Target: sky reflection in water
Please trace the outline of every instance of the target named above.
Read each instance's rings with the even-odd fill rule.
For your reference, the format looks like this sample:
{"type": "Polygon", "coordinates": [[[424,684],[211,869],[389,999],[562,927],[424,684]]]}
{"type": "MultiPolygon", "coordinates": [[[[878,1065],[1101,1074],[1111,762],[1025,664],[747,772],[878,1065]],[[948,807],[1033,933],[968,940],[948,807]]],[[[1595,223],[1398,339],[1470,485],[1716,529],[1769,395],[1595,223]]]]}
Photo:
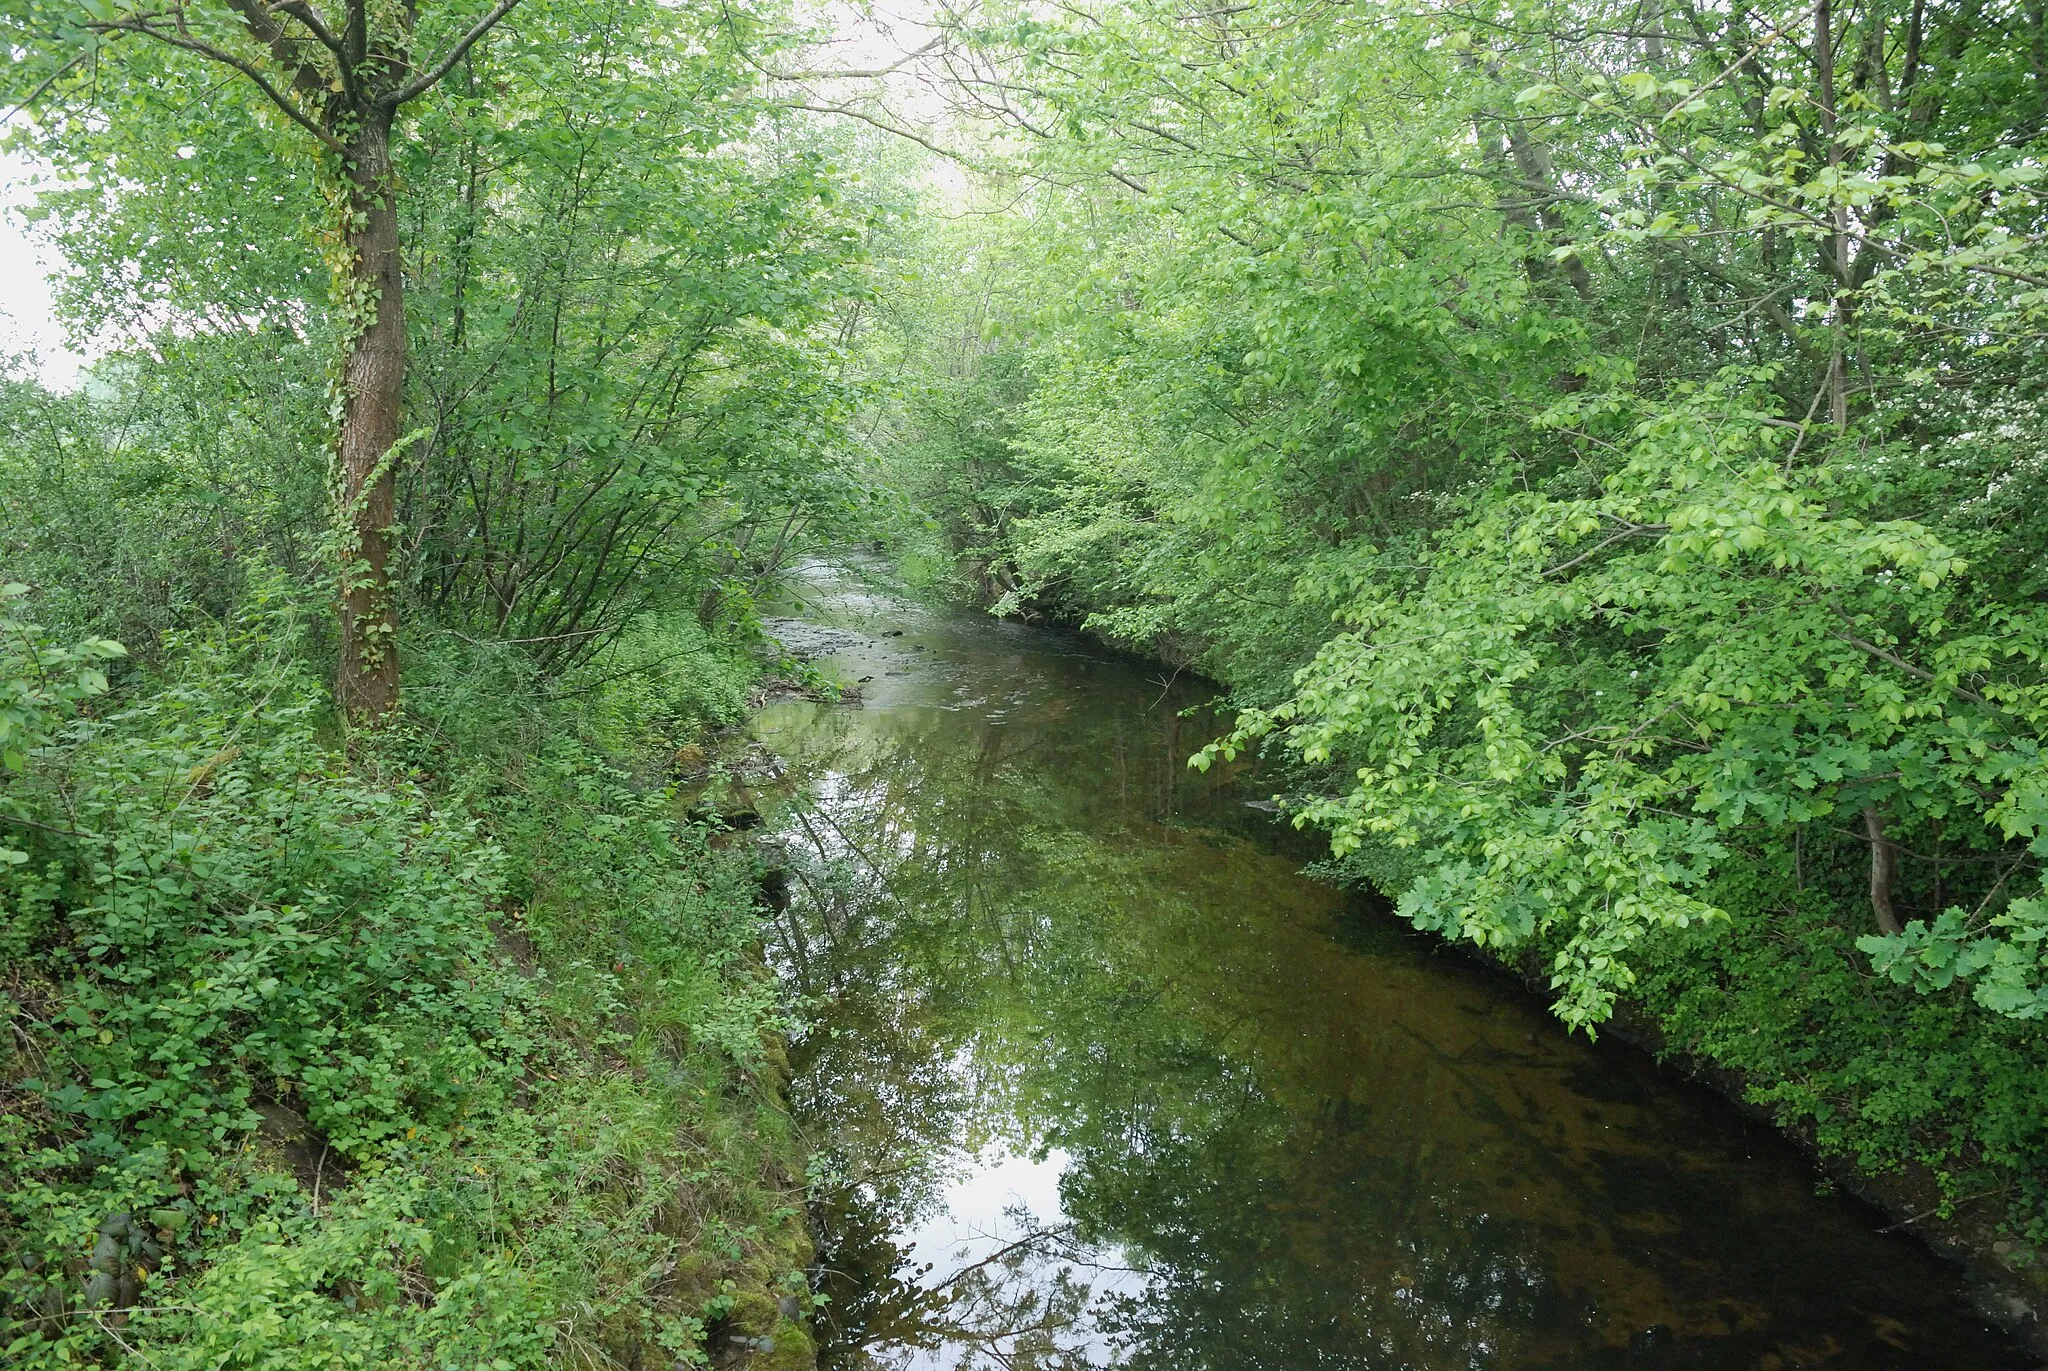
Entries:
{"type": "Polygon", "coordinates": [[[829,1168],[817,1205],[828,1277],[827,1368],[1416,1368],[2018,1368],[2032,1363],[1970,1310],[1959,1276],[1847,1199],[1815,1197],[1813,1175],[1787,1145],[1705,1094],[1664,1079],[1627,1049],[1571,1038],[1518,988],[1304,878],[1246,787],[1184,768],[1207,725],[1180,716],[1200,691],[1028,627],[915,609],[819,573],[813,602],[782,634],[867,693],[862,710],[789,702],[764,712],[757,731],[791,766],[794,792],[778,827],[795,873],[777,952],[813,1026],[796,1044],[796,1105],[829,1168]]]}

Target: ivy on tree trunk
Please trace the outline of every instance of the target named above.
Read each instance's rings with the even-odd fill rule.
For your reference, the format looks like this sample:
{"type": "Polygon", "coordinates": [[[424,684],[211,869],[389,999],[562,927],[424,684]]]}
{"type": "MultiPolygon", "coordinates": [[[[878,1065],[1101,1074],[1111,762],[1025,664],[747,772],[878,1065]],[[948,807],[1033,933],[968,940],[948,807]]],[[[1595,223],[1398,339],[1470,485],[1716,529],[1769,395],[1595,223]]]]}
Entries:
{"type": "Polygon", "coordinates": [[[63,0],[35,19],[55,40],[45,58],[57,64],[23,104],[44,99],[117,40],[140,36],[235,72],[316,141],[343,181],[335,292],[347,323],[336,408],[336,540],[340,564],[337,704],[350,719],[373,723],[393,715],[398,705],[397,611],[392,564],[392,534],[406,371],[406,339],[398,201],[392,146],[398,110],[436,85],[520,0],[501,0],[458,31],[440,58],[423,66],[413,60],[419,12],[415,6],[374,14],[367,0],[344,0],[340,13],[324,12],[308,0],[265,5],[253,0],[221,0],[195,8],[73,6],[63,0]]]}
{"type": "Polygon", "coordinates": [[[397,620],[391,565],[391,532],[395,519],[395,472],[402,419],[406,361],[406,332],[400,240],[390,152],[391,112],[372,109],[349,147],[345,285],[359,328],[349,346],[342,373],[336,473],[344,554],[340,616],[341,644],[336,683],[337,702],[350,717],[376,719],[392,713],[398,702],[397,620]]]}

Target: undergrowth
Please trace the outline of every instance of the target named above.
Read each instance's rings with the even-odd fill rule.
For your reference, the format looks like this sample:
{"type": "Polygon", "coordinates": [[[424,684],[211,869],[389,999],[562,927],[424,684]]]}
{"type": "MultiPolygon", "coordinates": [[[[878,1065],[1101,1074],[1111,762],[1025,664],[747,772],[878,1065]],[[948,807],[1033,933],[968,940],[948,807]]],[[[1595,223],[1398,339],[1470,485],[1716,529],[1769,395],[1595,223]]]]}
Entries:
{"type": "Polygon", "coordinates": [[[1944,1217],[1962,1211],[2018,1238],[2007,1265],[2031,1266],[2026,1254],[2048,1241],[2048,1181],[2039,1163],[2048,1142],[2048,1076],[2041,1037],[2033,1025],[1985,1010],[1960,983],[1941,993],[1916,993],[1877,974],[1856,945],[1869,923],[1862,850],[1845,843],[1839,851],[1808,854],[1802,870],[1768,861],[1721,879],[1712,893],[1734,916],[1723,926],[1670,930],[1646,942],[1631,999],[1658,1024],[1668,1048],[1740,1073],[1750,1102],[1769,1109],[1781,1125],[1805,1133],[1823,1153],[1852,1160],[1866,1175],[1916,1173],[1929,1181],[1944,1217]]]}
{"type": "Polygon", "coordinates": [[[27,1369],[96,1364],[245,1368],[697,1365],[739,1335],[779,1349],[755,1365],[801,1365],[804,1244],[784,1166],[791,1144],[774,1094],[776,997],[758,958],[755,861],[723,833],[687,821],[661,759],[707,725],[735,717],[752,669],[744,653],[670,620],[652,620],[568,682],[540,683],[514,655],[443,634],[415,644],[408,723],[375,737],[339,738],[292,593],[261,579],[224,623],[164,635],[159,669],[141,671],[103,642],[70,643],[33,623],[21,587],[10,588],[0,650],[0,953],[6,1038],[0,1053],[0,1361],[27,1369]]]}

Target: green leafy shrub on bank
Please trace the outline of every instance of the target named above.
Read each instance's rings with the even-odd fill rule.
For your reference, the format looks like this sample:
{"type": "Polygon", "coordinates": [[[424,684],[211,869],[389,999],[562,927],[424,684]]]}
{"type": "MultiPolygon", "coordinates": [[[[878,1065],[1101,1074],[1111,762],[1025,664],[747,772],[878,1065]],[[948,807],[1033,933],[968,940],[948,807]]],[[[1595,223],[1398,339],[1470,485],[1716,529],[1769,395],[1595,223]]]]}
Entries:
{"type": "Polygon", "coordinates": [[[318,463],[306,458],[320,449],[316,426],[324,405],[321,347],[267,331],[186,339],[158,338],[148,353],[101,363],[89,390],[62,395],[0,367],[0,559],[8,578],[35,587],[36,617],[61,638],[95,635],[119,641],[138,661],[159,665],[166,634],[227,617],[249,589],[245,576],[251,564],[266,563],[301,578],[317,561],[326,498],[318,463]]]}
{"type": "Polygon", "coordinates": [[[2048,1077],[2037,1027],[1978,1005],[1965,983],[1923,994],[1876,975],[1858,945],[1867,916],[1865,852],[1847,839],[1794,860],[1789,852],[1775,853],[1717,879],[1709,893],[1735,915],[1727,925],[1665,932],[1646,941],[1632,998],[1660,1028],[1668,1049],[1742,1073],[1748,1097],[1788,1127],[1805,1131],[1823,1152],[1852,1159],[1867,1174],[1888,1175],[1910,1169],[1932,1180],[1945,1214],[1964,1207],[1974,1219],[2003,1220],[2028,1247],[2048,1243],[2048,1185],[2038,1161],[2048,1149],[2048,1077]]]}
{"type": "MultiPolygon", "coordinates": [[[[162,1367],[520,1366],[632,1360],[660,1349],[670,1362],[701,1363],[723,1320],[779,1328],[792,1355],[804,1337],[757,1293],[803,1265],[775,1177],[787,1134],[759,1079],[776,1002],[756,957],[753,864],[678,817],[673,795],[597,749],[579,716],[483,653],[424,655],[445,677],[411,726],[345,757],[331,742],[326,706],[289,593],[261,585],[224,628],[169,636],[163,672],[104,682],[111,644],[67,648],[24,618],[18,593],[0,633],[9,765],[0,789],[9,852],[0,873],[0,943],[6,951],[0,1234],[0,1353],[10,1365],[57,1367],[136,1357],[162,1367]],[[489,749],[433,710],[483,695],[488,676],[498,723],[525,721],[489,749]]],[[[707,649],[677,642],[680,664],[707,649]]]]}

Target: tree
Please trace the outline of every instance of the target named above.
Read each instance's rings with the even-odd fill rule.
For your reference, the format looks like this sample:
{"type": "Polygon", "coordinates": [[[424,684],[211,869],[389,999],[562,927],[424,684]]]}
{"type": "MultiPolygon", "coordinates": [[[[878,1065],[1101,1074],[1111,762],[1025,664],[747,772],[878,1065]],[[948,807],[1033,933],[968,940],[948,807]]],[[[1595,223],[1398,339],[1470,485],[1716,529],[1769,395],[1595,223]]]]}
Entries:
{"type": "Polygon", "coordinates": [[[399,477],[403,600],[438,626],[523,643],[544,672],[557,673],[602,650],[638,612],[696,605],[705,626],[746,614],[749,585],[793,553],[800,539],[868,518],[831,310],[863,292],[867,191],[843,192],[831,145],[764,96],[750,54],[771,18],[672,0],[580,0],[523,9],[517,37],[467,59],[418,121],[399,167],[413,198],[406,213],[413,330],[411,425],[427,434],[399,477]]]}
{"type": "Polygon", "coordinates": [[[1075,12],[993,3],[961,23],[945,59],[963,113],[992,126],[1011,175],[970,251],[1024,264],[988,317],[1024,360],[1018,400],[983,418],[1007,434],[1001,482],[976,476],[981,454],[934,423],[914,425],[893,464],[914,474],[942,464],[971,488],[922,482],[935,501],[1005,508],[996,547],[955,537],[969,557],[1018,570],[1021,603],[1221,676],[1252,709],[1218,755],[1268,740],[1301,767],[1295,814],[1329,831],[1348,871],[1383,881],[1420,926],[1552,959],[1561,1014],[1588,1027],[1604,1019],[1648,947],[1740,910],[1717,883],[1785,866],[1797,891],[1825,850],[1857,865],[1855,927],[1880,970],[1937,989],[1968,979],[1980,1007],[2029,1019],[2048,1017],[2048,902],[2029,894],[2048,846],[2041,740],[2048,709],[2037,432],[2048,252],[2039,164],[2048,130],[2032,87],[2048,19],[1966,5],[1791,3],[1730,12],[1593,0],[1541,0],[1512,7],[1266,4],[1196,14],[1146,0],[1075,12]]]}
{"type": "Polygon", "coordinates": [[[99,0],[45,5],[31,0],[5,18],[11,47],[32,54],[14,79],[34,82],[16,109],[96,92],[108,52],[121,40],[140,38],[228,70],[317,143],[333,217],[332,292],[343,323],[343,349],[335,380],[334,496],[340,572],[337,704],[349,717],[372,722],[392,714],[398,703],[397,615],[391,561],[406,370],[406,334],[398,185],[392,154],[398,111],[433,88],[520,2],[500,0],[479,15],[434,11],[437,43],[422,41],[420,12],[415,6],[387,7],[346,0],[337,16],[306,0],[221,0],[121,7],[99,0]],[[421,48],[438,48],[433,60],[415,60],[421,48]]]}

